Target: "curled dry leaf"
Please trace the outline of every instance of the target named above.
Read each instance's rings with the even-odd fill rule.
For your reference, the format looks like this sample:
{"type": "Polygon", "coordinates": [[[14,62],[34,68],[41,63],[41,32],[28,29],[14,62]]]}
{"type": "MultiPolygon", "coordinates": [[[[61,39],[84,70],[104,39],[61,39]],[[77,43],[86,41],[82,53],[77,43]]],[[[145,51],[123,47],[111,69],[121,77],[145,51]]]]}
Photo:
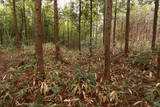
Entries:
{"type": "Polygon", "coordinates": [[[143,102],[144,101],[138,101],[133,104],[134,106],[139,104],[143,102]]]}
{"type": "Polygon", "coordinates": [[[79,98],[75,98],[71,99],[65,99],[64,102],[74,102],[79,101],[79,98]]]}
{"type": "Polygon", "coordinates": [[[129,92],[132,96],[133,93],[131,89],[128,89],[129,92]]]}
{"type": "Polygon", "coordinates": [[[118,95],[116,91],[112,91],[109,96],[110,97],[110,101],[116,101],[117,103],[118,99],[118,95]]]}
{"type": "Polygon", "coordinates": [[[160,83],[158,83],[157,82],[156,87],[159,87],[160,85],[160,83]]]}
{"type": "Polygon", "coordinates": [[[46,83],[44,82],[42,82],[40,90],[41,94],[42,94],[46,95],[49,91],[49,89],[46,83]]]}
{"type": "Polygon", "coordinates": [[[82,93],[85,100],[87,98],[85,92],[83,90],[82,93]]]}
{"type": "Polygon", "coordinates": [[[3,81],[5,79],[7,75],[6,74],[3,78],[3,81]]]}

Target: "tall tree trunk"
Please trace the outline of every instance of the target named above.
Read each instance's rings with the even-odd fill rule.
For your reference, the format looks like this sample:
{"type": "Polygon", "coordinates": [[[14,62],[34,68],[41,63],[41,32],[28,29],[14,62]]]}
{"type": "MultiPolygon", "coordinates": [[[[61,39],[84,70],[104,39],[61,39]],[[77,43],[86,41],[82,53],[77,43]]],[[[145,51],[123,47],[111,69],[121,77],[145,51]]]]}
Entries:
{"type": "Polygon", "coordinates": [[[21,46],[20,41],[20,36],[17,23],[17,19],[16,8],[16,4],[15,0],[11,1],[14,3],[12,3],[13,7],[13,16],[14,26],[14,30],[16,37],[16,47],[18,50],[21,46]]]}
{"type": "Polygon", "coordinates": [[[90,56],[92,56],[92,0],[90,0],[90,50],[89,48],[90,52],[90,56]]]}
{"type": "Polygon", "coordinates": [[[41,14],[41,0],[35,0],[35,14],[34,18],[35,26],[35,48],[36,54],[35,52],[36,56],[37,64],[37,68],[36,70],[38,74],[39,72],[40,79],[43,79],[45,75],[44,74],[44,65],[43,54],[42,39],[42,29],[41,14]]]}
{"type": "MultiPolygon", "coordinates": [[[[153,30],[152,35],[153,33],[152,44],[152,48],[151,46],[152,50],[155,50],[156,39],[157,31],[157,24],[158,16],[159,4],[159,0],[155,0],[154,4],[155,3],[154,17],[153,26],[153,30]]],[[[157,59],[158,65],[157,78],[158,80],[160,77],[160,50],[158,53],[158,58],[157,59]]]]}
{"type": "Polygon", "coordinates": [[[70,46],[70,28],[69,19],[67,22],[67,26],[68,30],[67,28],[68,34],[68,41],[67,45],[68,49],[70,46]]]}
{"type": "Polygon", "coordinates": [[[117,20],[117,0],[115,0],[115,17],[114,22],[113,35],[113,46],[117,45],[115,44],[116,42],[116,36],[115,38],[116,34],[116,30],[117,20]]]}
{"type": "Polygon", "coordinates": [[[46,23],[44,26],[45,31],[44,35],[45,34],[44,42],[47,43],[48,42],[49,32],[49,28],[48,23],[49,25],[48,21],[44,22],[46,23]]]}
{"type": "Polygon", "coordinates": [[[63,61],[62,58],[60,51],[60,48],[59,43],[60,45],[59,36],[59,22],[58,13],[57,0],[54,0],[54,32],[55,42],[56,56],[56,60],[63,61]]]}
{"type": "Polygon", "coordinates": [[[111,78],[110,73],[111,65],[110,50],[110,39],[111,35],[112,21],[112,0],[105,0],[105,4],[107,7],[105,9],[105,17],[106,15],[105,22],[105,27],[104,32],[105,30],[104,34],[105,32],[105,47],[104,45],[105,51],[105,68],[104,75],[103,79],[105,80],[109,80],[110,82],[111,78]]]}
{"type": "Polygon", "coordinates": [[[156,37],[157,29],[157,24],[158,14],[159,4],[159,0],[155,0],[154,4],[155,3],[154,17],[153,28],[153,33],[152,31],[153,35],[152,42],[152,47],[151,47],[153,51],[155,48],[156,37]]]}
{"type": "Polygon", "coordinates": [[[73,36],[72,32],[73,34],[72,24],[72,22],[70,26],[70,31],[71,43],[71,47],[73,50],[73,44],[74,46],[73,41],[73,36]]]}
{"type": "Polygon", "coordinates": [[[157,75],[157,79],[160,79],[160,50],[158,53],[157,63],[158,61],[158,66],[157,75]]]}
{"type": "MultiPolygon", "coordinates": [[[[105,20],[106,16],[105,14],[106,8],[106,4],[105,6],[104,4],[103,14],[103,44],[104,46],[105,36],[105,28],[106,28],[105,24],[106,18],[105,20]]],[[[105,4],[105,0],[103,0],[104,3],[105,4]]]]}
{"type": "Polygon", "coordinates": [[[3,45],[3,32],[1,28],[0,30],[0,37],[1,45],[3,45]]]}
{"type": "Polygon", "coordinates": [[[79,35],[79,50],[81,54],[81,0],[79,0],[79,33],[78,31],[79,35]]]}
{"type": "Polygon", "coordinates": [[[25,0],[23,0],[23,11],[24,23],[24,34],[27,45],[28,43],[27,30],[27,24],[26,19],[27,21],[25,10],[26,12],[25,4],[25,0]]]}
{"type": "Polygon", "coordinates": [[[98,18],[96,22],[95,35],[95,44],[97,48],[97,43],[98,39],[97,41],[98,37],[98,18]]]}
{"type": "MultiPolygon", "coordinates": [[[[83,39],[86,39],[87,35],[87,34],[86,27],[87,29],[86,24],[87,26],[86,22],[83,22],[84,34],[83,39]]],[[[86,18],[85,20],[87,20],[86,18]]]]}
{"type": "Polygon", "coordinates": [[[62,42],[64,46],[65,44],[65,25],[64,28],[62,32],[63,32],[62,38],[63,38],[62,42]]]}
{"type": "Polygon", "coordinates": [[[126,26],[125,39],[125,50],[124,48],[125,52],[126,57],[127,56],[129,51],[129,39],[130,25],[130,0],[127,0],[127,6],[126,19],[126,26]]]}
{"type": "Polygon", "coordinates": [[[19,30],[20,34],[20,39],[22,42],[23,38],[23,30],[24,22],[24,18],[23,7],[21,10],[21,26],[19,30]]]}

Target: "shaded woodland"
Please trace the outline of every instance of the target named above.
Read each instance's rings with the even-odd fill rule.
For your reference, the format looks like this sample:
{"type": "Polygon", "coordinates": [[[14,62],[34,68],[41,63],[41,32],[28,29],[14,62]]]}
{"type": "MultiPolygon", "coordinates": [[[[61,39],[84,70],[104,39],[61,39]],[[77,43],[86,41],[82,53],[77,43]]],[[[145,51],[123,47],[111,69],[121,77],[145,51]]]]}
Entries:
{"type": "Polygon", "coordinates": [[[66,0],[39,0],[0,0],[0,107],[160,107],[160,30],[159,7],[159,0],[66,0]]]}

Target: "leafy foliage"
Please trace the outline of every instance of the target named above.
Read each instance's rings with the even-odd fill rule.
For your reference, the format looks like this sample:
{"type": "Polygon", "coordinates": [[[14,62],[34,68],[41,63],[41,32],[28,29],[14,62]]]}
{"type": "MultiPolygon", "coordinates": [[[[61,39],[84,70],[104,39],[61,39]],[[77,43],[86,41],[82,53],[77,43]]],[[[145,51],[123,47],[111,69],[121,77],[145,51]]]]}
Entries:
{"type": "Polygon", "coordinates": [[[135,64],[141,67],[143,69],[141,70],[146,70],[153,71],[154,69],[152,65],[152,62],[151,61],[156,58],[156,54],[155,53],[151,53],[153,52],[149,50],[150,51],[144,51],[140,52],[135,56],[131,57],[129,60],[135,64]]]}
{"type": "Polygon", "coordinates": [[[160,107],[160,83],[158,83],[154,86],[149,88],[151,89],[148,91],[150,92],[146,93],[146,98],[151,105],[151,106],[155,106],[160,107]]]}

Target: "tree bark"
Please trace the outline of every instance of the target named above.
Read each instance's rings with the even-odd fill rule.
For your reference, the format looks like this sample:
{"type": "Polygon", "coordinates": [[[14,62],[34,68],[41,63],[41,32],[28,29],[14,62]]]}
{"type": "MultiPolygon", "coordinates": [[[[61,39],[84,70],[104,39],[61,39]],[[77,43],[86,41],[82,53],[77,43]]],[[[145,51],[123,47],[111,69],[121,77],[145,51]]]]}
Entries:
{"type": "Polygon", "coordinates": [[[15,0],[12,1],[13,11],[13,16],[14,26],[14,30],[16,37],[16,47],[18,50],[21,46],[20,41],[20,36],[17,23],[17,19],[16,8],[16,4],[15,0]]]}
{"type": "Polygon", "coordinates": [[[56,56],[56,60],[63,61],[60,51],[60,47],[59,44],[60,44],[59,37],[59,24],[58,11],[57,0],[54,0],[54,32],[55,42],[56,56]]]}
{"type": "Polygon", "coordinates": [[[127,0],[127,6],[126,19],[126,26],[125,39],[125,55],[128,56],[129,50],[129,39],[130,25],[130,0],[127,0]]]}
{"type": "Polygon", "coordinates": [[[105,22],[105,27],[104,31],[105,35],[105,48],[104,46],[105,50],[105,68],[104,75],[103,79],[105,80],[109,80],[110,82],[111,78],[110,73],[111,65],[110,50],[110,39],[111,35],[112,21],[112,0],[105,0],[105,6],[106,4],[105,13],[105,17],[106,15],[105,22]]]}
{"type": "Polygon", "coordinates": [[[68,34],[68,38],[67,47],[70,48],[70,24],[68,23],[70,23],[68,19],[67,24],[67,26],[68,30],[67,28],[68,34]]]}
{"type": "Polygon", "coordinates": [[[74,46],[73,41],[73,36],[72,32],[73,34],[72,24],[72,22],[70,26],[70,31],[71,43],[71,47],[73,50],[73,44],[74,46]]]}
{"type": "MultiPolygon", "coordinates": [[[[105,6],[104,4],[103,14],[103,44],[104,46],[105,36],[105,27],[106,29],[105,23],[106,19],[105,21],[106,15],[105,14],[106,8],[106,4],[105,6]]],[[[104,3],[105,4],[105,0],[103,0],[104,3]]]]}
{"type": "Polygon", "coordinates": [[[157,59],[158,65],[157,78],[158,79],[160,79],[160,52],[158,52],[158,58],[157,59]]]}
{"type": "Polygon", "coordinates": [[[25,34],[24,32],[25,39],[27,42],[25,43],[29,44],[28,43],[27,30],[27,21],[26,23],[27,20],[25,10],[26,12],[25,1],[26,0],[23,0],[23,13],[24,17],[23,15],[24,19],[24,30],[25,34]]]}
{"type": "Polygon", "coordinates": [[[152,34],[153,34],[152,42],[152,46],[151,47],[153,51],[155,48],[156,37],[157,29],[157,24],[158,14],[159,4],[159,0],[155,0],[154,4],[155,3],[154,17],[153,26],[153,30],[152,34]]]}
{"type": "Polygon", "coordinates": [[[64,33],[62,34],[63,36],[62,35],[63,41],[62,42],[64,46],[65,44],[65,25],[64,28],[62,32],[64,33]]]}
{"type": "Polygon", "coordinates": [[[79,0],[79,33],[78,31],[79,35],[79,50],[81,54],[81,0],[79,0]]]}
{"type": "Polygon", "coordinates": [[[97,48],[98,35],[98,18],[96,22],[95,35],[95,44],[97,48]]]}
{"type": "Polygon", "coordinates": [[[113,35],[113,46],[117,45],[116,44],[116,36],[115,38],[116,34],[116,30],[117,20],[117,0],[115,0],[115,17],[114,22],[113,35]]]}
{"type": "Polygon", "coordinates": [[[21,25],[19,31],[20,35],[20,39],[22,42],[23,38],[23,30],[24,22],[24,18],[23,7],[21,10],[21,25]]]}
{"type": "Polygon", "coordinates": [[[90,58],[92,55],[92,0],[90,0],[90,49],[89,47],[90,53],[90,58]]]}
{"type": "Polygon", "coordinates": [[[0,29],[0,37],[1,45],[3,45],[3,31],[4,30],[0,29]]]}
{"type": "Polygon", "coordinates": [[[36,56],[37,64],[37,66],[36,70],[38,74],[39,72],[40,79],[43,79],[44,77],[44,65],[43,54],[42,39],[42,29],[41,14],[41,0],[35,0],[35,14],[34,18],[35,26],[35,48],[36,54],[35,52],[36,56]]]}

